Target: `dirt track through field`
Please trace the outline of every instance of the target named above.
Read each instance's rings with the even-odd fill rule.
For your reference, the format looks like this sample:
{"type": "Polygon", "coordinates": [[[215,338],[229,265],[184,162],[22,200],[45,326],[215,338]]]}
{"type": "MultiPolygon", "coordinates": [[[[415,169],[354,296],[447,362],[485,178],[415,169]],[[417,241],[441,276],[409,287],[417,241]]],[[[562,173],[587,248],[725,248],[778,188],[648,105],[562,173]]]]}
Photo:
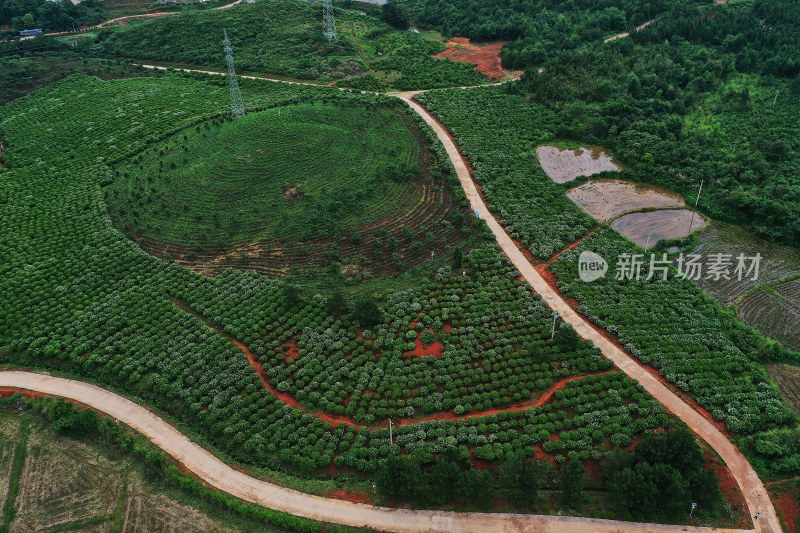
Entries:
{"type": "Polygon", "coordinates": [[[723,433],[658,380],[629,355],[600,334],[559,295],[538,272],[486,207],[464,161],[455,143],[443,126],[425,109],[412,99],[417,92],[404,92],[396,95],[406,101],[434,130],[446,149],[473,210],[487,223],[500,246],[531,287],[546,301],[551,308],[558,311],[562,319],[570,324],[582,338],[591,340],[619,368],[629,376],[635,379],[664,406],[684,422],[719,454],[731,470],[746,500],[751,516],[760,513],[760,517],[755,523],[755,530],[760,532],[781,533],[781,529],[773,505],[763,484],[750,464],[734,444],[727,439],[723,433]]]}

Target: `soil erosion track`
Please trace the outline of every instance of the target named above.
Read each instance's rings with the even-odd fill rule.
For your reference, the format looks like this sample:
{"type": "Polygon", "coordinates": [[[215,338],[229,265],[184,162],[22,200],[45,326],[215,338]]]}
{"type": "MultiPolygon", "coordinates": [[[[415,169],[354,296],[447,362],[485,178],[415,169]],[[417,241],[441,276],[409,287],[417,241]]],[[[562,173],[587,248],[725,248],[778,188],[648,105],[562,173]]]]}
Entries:
{"type": "Polygon", "coordinates": [[[359,527],[364,526],[380,530],[407,533],[437,532],[482,533],[640,533],[644,532],[743,533],[750,530],[727,530],[669,525],[649,524],[559,516],[526,515],[520,514],[464,513],[383,508],[307,494],[255,479],[227,465],[198,445],[194,443],[172,426],[144,407],[105,389],[83,382],[22,371],[0,371],[0,386],[33,391],[72,399],[118,419],[141,433],[207,483],[234,496],[266,507],[317,520],[359,527]]]}
{"type": "Polygon", "coordinates": [[[396,93],[401,98],[407,101],[414,110],[432,127],[443,144],[457,172],[459,179],[472,207],[489,226],[498,243],[529,284],[553,309],[558,311],[562,319],[570,324],[582,338],[591,340],[617,367],[636,380],[665,407],[684,422],[701,437],[719,454],[730,469],[746,500],[751,516],[760,513],[759,519],[755,521],[755,530],[761,532],[778,533],[782,531],[774,509],[765,487],[750,464],[734,444],[727,439],[715,426],[681,399],[644,368],[631,356],[618,348],[598,332],[563,299],[541,276],[486,207],[469,172],[468,168],[455,143],[443,126],[425,109],[412,99],[417,92],[396,93]]]}

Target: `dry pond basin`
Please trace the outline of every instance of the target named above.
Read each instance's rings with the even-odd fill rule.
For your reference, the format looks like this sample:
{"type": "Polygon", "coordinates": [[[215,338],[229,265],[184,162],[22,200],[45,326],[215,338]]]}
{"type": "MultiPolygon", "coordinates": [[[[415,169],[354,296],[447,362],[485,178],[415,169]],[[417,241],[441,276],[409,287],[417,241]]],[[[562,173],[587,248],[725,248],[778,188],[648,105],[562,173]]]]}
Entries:
{"type": "Polygon", "coordinates": [[[652,245],[661,240],[682,238],[703,227],[707,224],[707,220],[700,215],[688,209],[664,209],[654,211],[629,213],[614,220],[610,225],[618,232],[643,247],[652,245]]]}
{"type": "Polygon", "coordinates": [[[601,147],[592,146],[569,149],[552,146],[539,146],[536,151],[540,164],[547,175],[557,183],[564,183],[573,180],[579,176],[590,176],[605,171],[617,171],[622,169],[614,160],[610,153],[601,147]]]}
{"type": "Polygon", "coordinates": [[[597,220],[604,221],[610,220],[624,213],[640,210],[646,208],[668,208],[683,207],[686,203],[681,196],[668,190],[655,186],[611,179],[605,180],[591,180],[586,183],[567,191],[567,196],[582,210],[597,220]]]}

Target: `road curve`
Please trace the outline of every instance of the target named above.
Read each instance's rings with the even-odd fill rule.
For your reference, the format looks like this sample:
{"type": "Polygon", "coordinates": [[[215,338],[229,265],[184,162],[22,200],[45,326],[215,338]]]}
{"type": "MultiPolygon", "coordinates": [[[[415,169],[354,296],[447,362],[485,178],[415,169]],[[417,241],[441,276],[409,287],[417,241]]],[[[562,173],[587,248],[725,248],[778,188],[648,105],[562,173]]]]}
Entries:
{"type": "Polygon", "coordinates": [[[679,532],[696,533],[745,533],[753,530],[697,528],[675,525],[648,524],[574,517],[517,514],[467,513],[383,508],[310,495],[253,478],[225,464],[146,408],[112,392],[84,382],[23,371],[0,371],[0,387],[32,391],[70,399],[82,403],[117,419],[146,436],[155,444],[211,486],[249,502],[295,515],[321,521],[402,533],[445,532],[456,533],[675,533],[679,532]]]}
{"type": "Polygon", "coordinates": [[[562,319],[570,324],[582,338],[591,340],[617,367],[636,380],[663,405],[706,441],[724,460],[738,484],[747,503],[751,516],[760,513],[759,519],[755,521],[755,531],[767,533],[781,533],[782,529],[767,491],[755,471],[737,447],[710,422],[660,382],[633,358],[601,335],[560,296],[543,278],[518,248],[487,208],[455,143],[441,124],[423,107],[412,99],[419,90],[394,94],[404,100],[431,126],[446,149],[473,210],[478,212],[480,218],[486,221],[498,243],[529,284],[553,309],[558,311],[562,319]]]}

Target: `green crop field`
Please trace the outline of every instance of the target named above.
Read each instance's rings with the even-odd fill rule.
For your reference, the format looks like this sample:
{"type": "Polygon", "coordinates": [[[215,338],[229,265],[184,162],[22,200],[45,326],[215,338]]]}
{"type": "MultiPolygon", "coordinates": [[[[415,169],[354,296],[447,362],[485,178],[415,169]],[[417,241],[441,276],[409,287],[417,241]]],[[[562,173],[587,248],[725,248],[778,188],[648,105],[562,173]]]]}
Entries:
{"type": "Polygon", "coordinates": [[[171,243],[184,244],[224,244],[260,240],[301,241],[320,236],[332,237],[334,229],[345,231],[374,222],[392,214],[399,218],[406,207],[417,201],[414,180],[431,179],[419,165],[424,151],[403,118],[402,111],[390,107],[370,109],[357,105],[347,106],[301,104],[252,113],[239,120],[202,124],[149,149],[145,154],[118,167],[118,178],[108,190],[108,208],[122,229],[171,243]]]}

